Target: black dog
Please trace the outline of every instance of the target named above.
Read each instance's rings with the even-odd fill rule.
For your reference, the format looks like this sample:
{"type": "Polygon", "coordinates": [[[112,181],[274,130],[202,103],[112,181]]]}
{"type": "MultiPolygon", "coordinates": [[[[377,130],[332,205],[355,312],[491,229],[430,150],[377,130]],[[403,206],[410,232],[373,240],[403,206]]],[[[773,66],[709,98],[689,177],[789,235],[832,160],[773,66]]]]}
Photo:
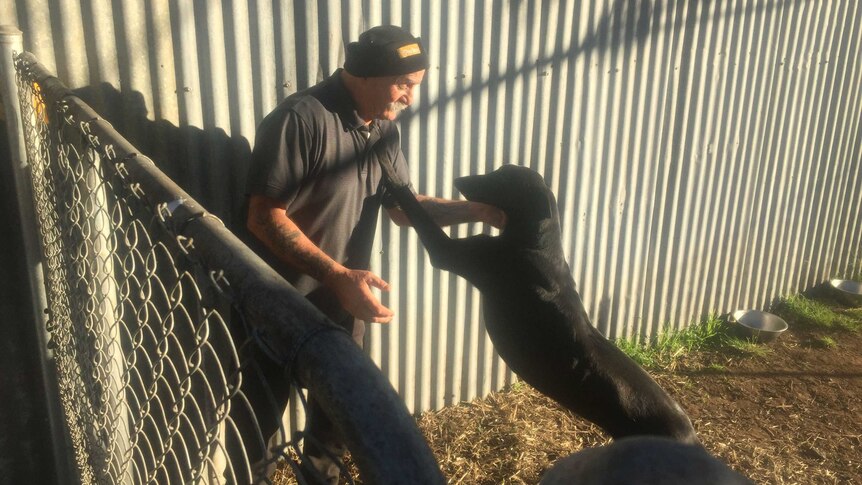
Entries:
{"type": "Polygon", "coordinates": [[[556,461],[552,467],[544,474],[539,485],[606,485],[627,484],[650,485],[754,485],[751,481],[711,455],[701,446],[681,443],[664,437],[638,436],[618,440],[611,444],[585,449],[556,461]]]}
{"type": "Polygon", "coordinates": [[[496,206],[507,213],[507,224],[499,237],[481,235],[455,240],[450,239],[421,207],[410,189],[401,182],[387,163],[382,163],[387,188],[411,221],[428,252],[433,265],[464,277],[480,290],[487,330],[500,356],[525,381],[574,412],[597,424],[614,438],[636,435],[659,435],[689,443],[699,442],[690,421],[678,404],[639,366],[599,333],[590,323],[563,254],[559,219],[555,197],[536,171],[509,164],[489,174],[457,178],[454,185],[469,200],[496,206]]]}

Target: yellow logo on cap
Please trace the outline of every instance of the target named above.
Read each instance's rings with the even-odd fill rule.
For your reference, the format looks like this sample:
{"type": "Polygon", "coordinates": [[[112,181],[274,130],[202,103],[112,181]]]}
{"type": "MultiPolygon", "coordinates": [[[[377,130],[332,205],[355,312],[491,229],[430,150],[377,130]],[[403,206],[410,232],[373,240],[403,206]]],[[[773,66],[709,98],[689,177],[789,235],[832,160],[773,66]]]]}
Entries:
{"type": "Polygon", "coordinates": [[[418,43],[412,43],[414,44],[409,44],[401,47],[396,50],[400,58],[404,58],[420,54],[421,52],[420,48],[418,43]]]}

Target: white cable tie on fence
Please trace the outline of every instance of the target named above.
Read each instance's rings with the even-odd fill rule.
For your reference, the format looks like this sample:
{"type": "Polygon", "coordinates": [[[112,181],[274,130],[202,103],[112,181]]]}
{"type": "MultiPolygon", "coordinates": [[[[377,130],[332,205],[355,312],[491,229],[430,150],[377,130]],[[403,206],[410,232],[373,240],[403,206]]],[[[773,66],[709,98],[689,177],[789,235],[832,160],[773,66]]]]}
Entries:
{"type": "Polygon", "coordinates": [[[184,232],[188,224],[194,221],[205,218],[210,217],[215,219],[224,225],[222,221],[217,217],[204,210],[195,213],[180,222],[174,221],[173,218],[175,211],[187,201],[183,198],[179,198],[165,204],[164,205],[165,209],[172,220],[172,226],[175,233],[180,234],[184,232]]]}
{"type": "Polygon", "coordinates": [[[166,208],[169,214],[172,216],[176,209],[182,205],[186,202],[185,198],[180,197],[172,201],[166,203],[166,208]]]}

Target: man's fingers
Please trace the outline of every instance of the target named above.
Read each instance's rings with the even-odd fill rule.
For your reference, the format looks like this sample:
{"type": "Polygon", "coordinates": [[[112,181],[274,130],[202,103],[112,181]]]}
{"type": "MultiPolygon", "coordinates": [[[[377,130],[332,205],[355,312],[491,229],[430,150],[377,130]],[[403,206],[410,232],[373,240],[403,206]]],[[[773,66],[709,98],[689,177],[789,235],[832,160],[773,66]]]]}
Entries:
{"type": "Polygon", "coordinates": [[[366,280],[367,284],[368,284],[384,291],[389,291],[390,287],[388,283],[384,280],[378,276],[370,272],[366,273],[366,280]]]}
{"type": "Polygon", "coordinates": [[[368,322],[389,323],[394,318],[394,312],[380,303],[380,302],[371,290],[371,286],[388,292],[390,287],[386,281],[369,271],[352,270],[347,274],[348,278],[340,280],[340,284],[336,288],[336,292],[345,309],[355,317],[368,322]]]}
{"type": "Polygon", "coordinates": [[[493,225],[498,229],[502,230],[505,229],[506,225],[508,221],[508,217],[506,213],[505,212],[501,210],[498,216],[497,223],[493,225]]]}
{"type": "Polygon", "coordinates": [[[390,323],[393,319],[394,318],[393,314],[388,316],[382,317],[376,317],[372,319],[368,320],[375,323],[386,324],[390,323]]]}
{"type": "Polygon", "coordinates": [[[393,311],[380,303],[380,302],[370,290],[366,284],[362,290],[366,303],[372,308],[375,318],[390,317],[394,315],[393,311]]]}
{"type": "Polygon", "coordinates": [[[360,319],[371,322],[382,323],[390,323],[394,317],[394,313],[388,308],[378,303],[374,307],[369,309],[365,316],[360,318],[360,319]]]}
{"type": "MultiPolygon", "coordinates": [[[[358,312],[354,313],[356,317],[369,322],[387,323],[392,320],[394,313],[393,311],[380,303],[380,302],[371,291],[368,284],[372,282],[372,278],[366,278],[359,286],[360,298],[357,302],[360,308],[358,312]]],[[[384,283],[383,280],[379,280],[384,283]]]]}

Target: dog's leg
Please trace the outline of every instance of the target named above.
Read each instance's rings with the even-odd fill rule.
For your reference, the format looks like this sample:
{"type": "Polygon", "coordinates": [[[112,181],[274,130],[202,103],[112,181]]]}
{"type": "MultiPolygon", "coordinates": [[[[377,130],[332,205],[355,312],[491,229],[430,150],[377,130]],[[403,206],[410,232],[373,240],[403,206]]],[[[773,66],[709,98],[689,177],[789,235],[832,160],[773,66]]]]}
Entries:
{"type": "Polygon", "coordinates": [[[437,268],[453,272],[465,276],[465,272],[469,271],[469,267],[476,263],[474,256],[481,244],[477,237],[454,240],[449,237],[431,217],[421,205],[407,184],[400,179],[390,163],[382,160],[380,164],[382,168],[386,185],[388,189],[401,209],[411,222],[419,237],[428,252],[433,266],[437,268]]]}
{"type": "Polygon", "coordinates": [[[433,246],[436,253],[437,247],[447,245],[446,241],[452,241],[434,221],[418,201],[408,185],[402,181],[388,161],[380,161],[387,189],[394,198],[401,210],[407,215],[426,247],[431,252],[433,246]]]}

